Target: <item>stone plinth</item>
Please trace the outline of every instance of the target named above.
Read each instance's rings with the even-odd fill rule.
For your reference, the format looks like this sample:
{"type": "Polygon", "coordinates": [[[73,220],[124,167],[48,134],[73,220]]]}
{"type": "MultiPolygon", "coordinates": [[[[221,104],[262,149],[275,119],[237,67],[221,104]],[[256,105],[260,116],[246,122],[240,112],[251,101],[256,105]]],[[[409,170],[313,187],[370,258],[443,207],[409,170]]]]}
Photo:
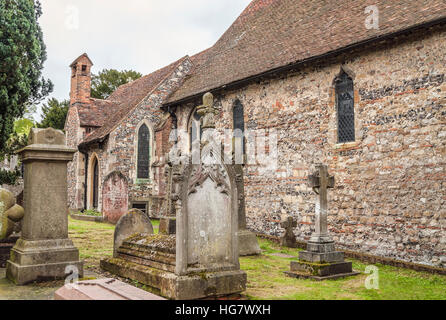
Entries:
{"type": "Polygon", "coordinates": [[[73,159],[73,154],[77,151],[66,146],[63,132],[51,128],[47,129],[33,129],[30,134],[29,145],[18,152],[25,166],[24,177],[24,201],[25,213],[22,224],[22,234],[11,252],[11,257],[7,264],[7,277],[17,284],[22,285],[33,281],[66,278],[65,270],[67,266],[73,266],[77,268],[79,276],[83,276],[83,264],[79,259],[79,253],[68,236],[67,191],[67,163],[73,159]]]}
{"type": "Polygon", "coordinates": [[[122,282],[115,279],[100,279],[98,280],[82,281],[75,284],[68,284],[56,291],[54,296],[55,300],[166,300],[163,298],[158,296],[122,282]]]}
{"type": "Polygon", "coordinates": [[[326,243],[313,243],[309,242],[307,245],[307,251],[303,251],[299,253],[299,261],[292,261],[290,267],[290,271],[284,273],[289,276],[299,278],[309,278],[317,280],[335,279],[360,274],[352,270],[352,262],[344,262],[344,252],[335,251],[334,242],[326,243]]]}

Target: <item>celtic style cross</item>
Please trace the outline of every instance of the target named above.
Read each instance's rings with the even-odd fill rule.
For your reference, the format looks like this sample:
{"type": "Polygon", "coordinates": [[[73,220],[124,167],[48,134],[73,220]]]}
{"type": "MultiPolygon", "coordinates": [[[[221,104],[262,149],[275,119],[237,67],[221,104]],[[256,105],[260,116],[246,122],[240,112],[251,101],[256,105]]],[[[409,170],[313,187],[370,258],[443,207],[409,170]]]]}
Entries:
{"type": "Polygon", "coordinates": [[[310,240],[310,242],[317,243],[328,243],[333,242],[332,238],[328,235],[327,217],[328,213],[328,203],[327,197],[329,188],[334,188],[335,180],[333,176],[329,176],[327,166],[320,163],[317,167],[317,172],[309,176],[309,183],[315,193],[319,195],[316,204],[316,216],[315,231],[310,240]]]}

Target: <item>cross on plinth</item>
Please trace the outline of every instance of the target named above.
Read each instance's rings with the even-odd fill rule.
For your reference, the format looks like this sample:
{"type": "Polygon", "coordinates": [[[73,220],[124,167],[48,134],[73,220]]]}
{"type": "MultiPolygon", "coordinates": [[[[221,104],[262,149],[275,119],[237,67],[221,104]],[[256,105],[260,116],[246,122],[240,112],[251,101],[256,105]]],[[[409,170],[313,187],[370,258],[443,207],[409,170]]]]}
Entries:
{"type": "Polygon", "coordinates": [[[315,243],[330,243],[334,240],[328,235],[327,220],[328,210],[327,197],[329,188],[334,188],[335,180],[333,176],[329,176],[327,166],[320,163],[317,167],[317,172],[309,176],[309,183],[315,193],[319,195],[316,204],[316,216],[315,231],[310,240],[310,242],[315,243]]]}

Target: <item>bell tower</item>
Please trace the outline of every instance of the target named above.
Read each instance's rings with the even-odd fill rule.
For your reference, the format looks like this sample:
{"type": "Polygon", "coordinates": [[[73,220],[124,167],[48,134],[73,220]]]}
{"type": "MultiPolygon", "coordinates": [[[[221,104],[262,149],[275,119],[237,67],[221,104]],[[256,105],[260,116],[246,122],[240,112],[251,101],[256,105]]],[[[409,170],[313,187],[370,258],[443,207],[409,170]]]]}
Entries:
{"type": "Polygon", "coordinates": [[[86,53],[84,53],[75,60],[70,66],[71,70],[71,81],[70,102],[70,106],[77,104],[90,104],[91,84],[91,67],[94,65],[86,53]]]}

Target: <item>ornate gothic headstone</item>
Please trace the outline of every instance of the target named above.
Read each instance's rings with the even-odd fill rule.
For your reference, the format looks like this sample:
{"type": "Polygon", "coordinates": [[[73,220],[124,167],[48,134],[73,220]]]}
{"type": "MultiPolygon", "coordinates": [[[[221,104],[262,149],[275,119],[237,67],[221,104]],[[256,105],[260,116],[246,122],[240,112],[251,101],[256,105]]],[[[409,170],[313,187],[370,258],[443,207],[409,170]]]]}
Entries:
{"type": "Polygon", "coordinates": [[[205,94],[204,105],[200,108],[205,128],[201,141],[202,161],[197,164],[192,163],[191,159],[186,157],[187,161],[177,162],[172,167],[172,184],[170,188],[170,198],[176,213],[176,235],[135,235],[125,240],[116,258],[101,261],[101,267],[108,271],[137,280],[149,286],[157,288],[163,296],[173,299],[195,299],[239,293],[245,290],[247,277],[245,272],[240,270],[238,244],[238,190],[236,182],[236,174],[233,166],[224,164],[221,149],[215,147],[210,137],[215,126],[213,102],[212,94],[205,94]]]}
{"type": "Polygon", "coordinates": [[[54,279],[66,277],[65,271],[67,266],[72,266],[77,268],[79,276],[83,276],[83,264],[79,259],[79,253],[68,236],[67,193],[67,163],[72,160],[76,150],[66,146],[64,133],[59,130],[49,129],[32,129],[29,140],[29,145],[18,152],[24,165],[24,200],[25,214],[23,219],[22,232],[21,236],[12,250],[10,259],[7,263],[7,277],[11,280],[20,285],[40,279],[54,279]]]}
{"type": "Polygon", "coordinates": [[[328,189],[334,188],[335,182],[334,177],[329,176],[327,166],[321,164],[317,166],[317,170],[314,174],[309,176],[309,185],[317,195],[316,208],[316,216],[315,231],[307,245],[307,250],[299,253],[299,261],[291,261],[291,272],[285,272],[288,276],[295,277],[311,278],[317,280],[332,279],[359,274],[352,271],[352,262],[344,262],[344,252],[335,251],[335,244],[328,232],[327,218],[328,212],[328,189]]]}

